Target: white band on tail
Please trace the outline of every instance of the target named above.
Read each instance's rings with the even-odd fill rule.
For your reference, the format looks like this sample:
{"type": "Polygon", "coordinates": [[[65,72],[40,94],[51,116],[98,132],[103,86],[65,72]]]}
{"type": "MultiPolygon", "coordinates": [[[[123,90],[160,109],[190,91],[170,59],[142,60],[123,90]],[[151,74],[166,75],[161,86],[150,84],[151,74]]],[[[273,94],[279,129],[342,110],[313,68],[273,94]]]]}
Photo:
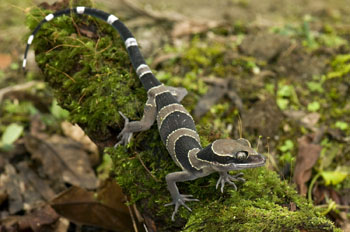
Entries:
{"type": "Polygon", "coordinates": [[[34,35],[30,35],[28,39],[27,43],[29,46],[32,42],[34,38],[34,35]]]}
{"type": "Polygon", "coordinates": [[[129,48],[131,46],[138,46],[136,39],[131,37],[132,38],[128,38],[125,42],[126,49],[127,48],[129,48]]]}
{"type": "Polygon", "coordinates": [[[77,13],[79,14],[83,14],[85,10],[85,7],[84,6],[80,6],[76,8],[77,13]]]}
{"type": "Polygon", "coordinates": [[[148,66],[148,65],[145,64],[141,64],[141,66],[140,64],[136,70],[136,72],[139,78],[140,78],[144,75],[148,73],[152,73],[152,72],[148,66]]]}
{"type": "Polygon", "coordinates": [[[108,18],[107,21],[108,24],[112,24],[119,19],[115,16],[111,14],[108,18]]]}
{"type": "Polygon", "coordinates": [[[50,14],[46,16],[45,19],[47,21],[49,21],[53,19],[54,17],[54,15],[52,14],[50,14]]]}

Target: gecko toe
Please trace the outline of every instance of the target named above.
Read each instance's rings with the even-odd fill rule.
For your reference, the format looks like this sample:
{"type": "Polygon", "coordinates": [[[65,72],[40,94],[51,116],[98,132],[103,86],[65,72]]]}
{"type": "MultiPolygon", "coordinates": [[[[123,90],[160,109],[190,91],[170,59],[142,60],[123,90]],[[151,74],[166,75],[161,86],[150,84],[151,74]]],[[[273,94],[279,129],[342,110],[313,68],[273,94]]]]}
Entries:
{"type": "Polygon", "coordinates": [[[239,177],[243,175],[243,173],[239,173],[239,174],[233,176],[226,173],[220,173],[220,176],[216,184],[216,189],[218,189],[218,187],[221,183],[221,187],[220,189],[223,194],[224,187],[226,182],[227,183],[232,186],[234,187],[235,191],[237,191],[237,187],[234,181],[240,181],[244,182],[245,180],[245,179],[241,177],[239,177]]]}
{"type": "Polygon", "coordinates": [[[168,206],[175,205],[175,206],[171,219],[173,221],[175,220],[175,216],[178,211],[179,207],[182,206],[184,207],[191,212],[192,212],[191,208],[188,206],[187,206],[185,202],[187,201],[190,202],[194,201],[198,201],[200,200],[193,198],[189,198],[194,196],[190,195],[180,195],[179,193],[179,195],[175,197],[175,199],[171,202],[164,205],[164,206],[168,206]]]}

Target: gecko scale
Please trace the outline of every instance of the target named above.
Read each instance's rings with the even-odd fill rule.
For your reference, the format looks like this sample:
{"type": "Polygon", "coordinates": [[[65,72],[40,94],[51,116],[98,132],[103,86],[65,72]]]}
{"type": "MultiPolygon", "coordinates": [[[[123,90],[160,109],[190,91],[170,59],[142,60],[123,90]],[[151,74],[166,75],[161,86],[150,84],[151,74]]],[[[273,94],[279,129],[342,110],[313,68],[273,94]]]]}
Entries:
{"type": "Polygon", "coordinates": [[[209,175],[214,172],[218,172],[220,175],[216,185],[216,189],[220,184],[222,193],[225,183],[232,185],[236,190],[237,188],[233,181],[239,180],[244,181],[241,177],[241,173],[234,176],[228,175],[228,171],[259,167],[265,165],[265,157],[254,150],[251,146],[248,140],[241,138],[236,140],[228,139],[220,139],[203,148],[192,117],[180,102],[184,98],[187,93],[186,89],[172,87],[163,85],[153,74],[151,70],[145,61],[138,47],[138,43],[126,26],[115,16],[96,9],[81,6],[71,9],[61,10],[47,15],[36,27],[28,39],[23,61],[23,68],[26,68],[27,54],[30,46],[36,34],[44,23],[50,21],[59,16],[73,13],[80,14],[84,14],[96,17],[105,21],[118,31],[124,43],[129,55],[132,65],[144,88],[146,89],[148,98],[144,108],[144,113],[141,120],[129,122],[128,118],[120,112],[125,121],[124,127],[118,136],[119,141],[115,146],[128,144],[134,132],[138,132],[148,130],[156,120],[161,139],[173,160],[182,170],[177,172],[169,173],[166,177],[167,186],[173,201],[165,206],[174,205],[175,208],[171,217],[173,221],[178,210],[181,205],[191,211],[191,209],[186,205],[185,201],[198,201],[198,199],[193,199],[191,195],[184,195],[179,193],[176,183],[192,180],[209,175]]]}

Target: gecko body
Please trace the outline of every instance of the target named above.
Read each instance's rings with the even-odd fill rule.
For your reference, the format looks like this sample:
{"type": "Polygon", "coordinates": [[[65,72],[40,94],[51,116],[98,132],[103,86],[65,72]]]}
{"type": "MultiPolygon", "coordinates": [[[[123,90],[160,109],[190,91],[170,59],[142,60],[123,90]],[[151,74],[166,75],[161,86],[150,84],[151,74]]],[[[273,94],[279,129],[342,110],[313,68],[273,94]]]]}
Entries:
{"type": "Polygon", "coordinates": [[[259,167],[265,165],[265,160],[264,156],[256,152],[251,146],[248,140],[241,138],[236,140],[228,139],[220,139],[203,148],[200,142],[199,136],[196,130],[195,123],[191,115],[180,102],[186,96],[187,92],[184,88],[177,88],[163,85],[153,74],[151,70],[145,61],[138,47],[137,41],[127,27],[114,15],[96,9],[80,6],[70,9],[61,10],[48,15],[41,21],[28,38],[27,44],[23,61],[23,68],[26,68],[28,50],[36,34],[44,22],[50,21],[59,16],[73,13],[90,15],[103,20],[115,28],[119,33],[124,42],[130,58],[133,67],[143,86],[147,92],[147,101],[144,108],[144,114],[140,121],[130,121],[120,112],[121,116],[125,119],[125,124],[123,129],[118,136],[119,141],[115,146],[128,144],[131,138],[133,133],[147,130],[157,121],[158,128],[161,139],[167,150],[174,161],[181,169],[181,171],[170,173],[166,176],[167,187],[172,197],[172,202],[166,205],[175,205],[171,220],[175,220],[175,215],[181,205],[191,211],[191,209],[186,205],[185,201],[198,201],[197,199],[193,199],[191,195],[184,195],[179,193],[176,183],[192,180],[209,175],[214,172],[218,172],[220,175],[216,188],[220,185],[222,193],[225,183],[232,185],[236,189],[235,181],[239,180],[244,181],[240,174],[232,176],[227,173],[228,171],[259,167]]]}

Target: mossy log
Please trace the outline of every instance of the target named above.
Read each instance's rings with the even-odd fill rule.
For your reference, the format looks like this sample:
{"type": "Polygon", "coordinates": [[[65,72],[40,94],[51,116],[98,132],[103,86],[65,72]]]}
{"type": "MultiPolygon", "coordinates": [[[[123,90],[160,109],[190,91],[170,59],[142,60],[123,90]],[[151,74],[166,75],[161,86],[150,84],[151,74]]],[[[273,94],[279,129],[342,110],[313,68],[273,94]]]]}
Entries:
{"type": "MultiPolygon", "coordinates": [[[[163,206],[172,200],[166,188],[165,177],[167,173],[178,170],[161,142],[156,126],[147,131],[134,135],[131,143],[126,147],[119,146],[116,150],[112,147],[117,141],[117,135],[123,127],[124,122],[117,111],[121,111],[132,120],[140,119],[146,99],[146,94],[132,68],[123,42],[111,26],[93,17],[75,15],[71,17],[66,16],[57,18],[43,25],[33,43],[37,62],[60,105],[69,111],[71,122],[79,124],[97,145],[112,157],[117,182],[130,198],[132,203],[136,203],[150,231],[155,228],[159,231],[319,231],[338,231],[330,221],[325,218],[287,183],[280,180],[277,174],[264,168],[243,171],[247,182],[238,184],[238,192],[227,186],[222,195],[215,187],[218,174],[196,180],[179,184],[180,192],[193,195],[201,201],[189,203],[192,213],[182,207],[176,217],[176,222],[171,222],[172,207],[163,206]]],[[[36,8],[29,13],[27,22],[31,31],[44,16],[52,11],[36,8]]],[[[209,139],[210,131],[200,130],[203,144],[209,139]]]]}

